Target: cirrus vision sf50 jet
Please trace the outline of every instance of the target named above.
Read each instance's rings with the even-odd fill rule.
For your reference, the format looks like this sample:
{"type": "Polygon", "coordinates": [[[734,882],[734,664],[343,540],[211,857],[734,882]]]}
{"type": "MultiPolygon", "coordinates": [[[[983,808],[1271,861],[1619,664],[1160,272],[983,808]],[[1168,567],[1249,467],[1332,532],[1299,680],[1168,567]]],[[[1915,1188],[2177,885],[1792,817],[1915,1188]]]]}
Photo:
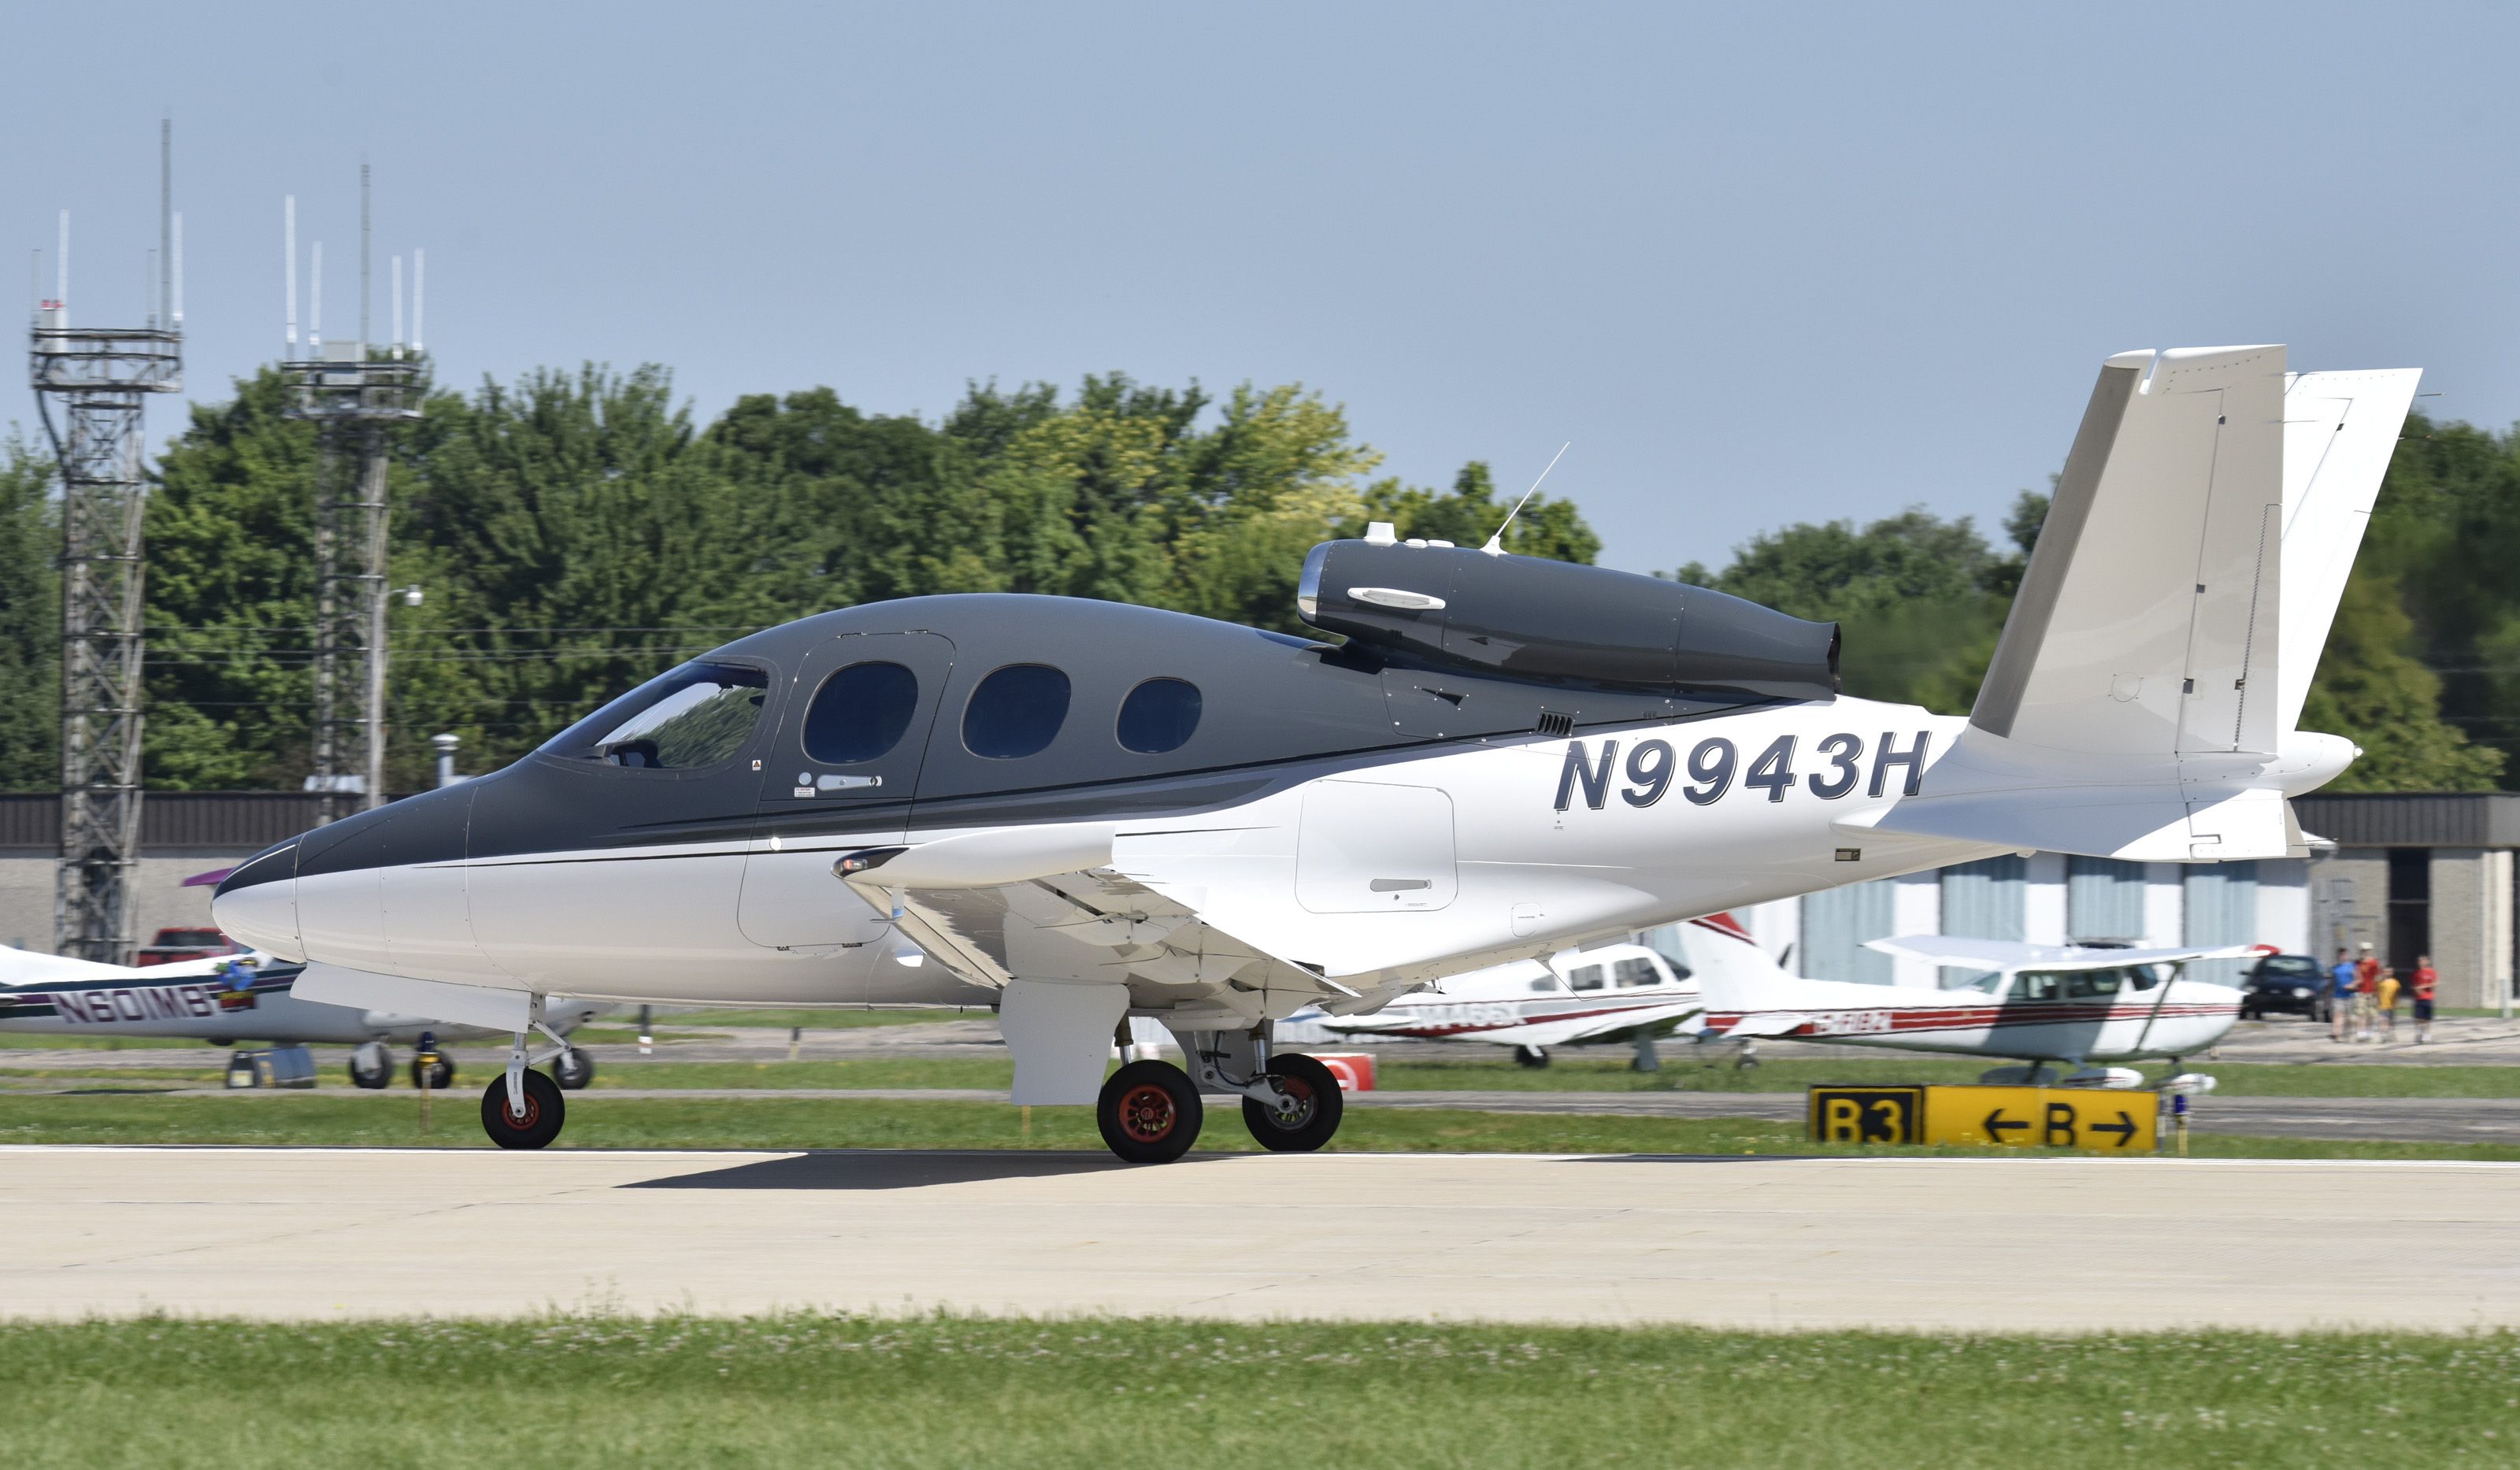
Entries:
{"type": "Polygon", "coordinates": [[[1093,1103],[1109,1146],[1134,1161],[1177,1158],[1200,1131],[1203,1093],[1241,1097],[1247,1127],[1272,1149],[1319,1148],[1340,1122],[1339,1093],[1318,1062],[1271,1047],[1272,1023],[1306,1005],[1363,1014],[1436,977],[1748,903],[2022,849],[2185,863],[2304,854],[2286,800],[2335,777],[2357,751],[2294,725],[2414,382],[2412,372],[2289,375],[2281,346],[2125,352],[2105,362],[1982,690],[1965,720],[1839,694],[1836,630],[1700,589],[1607,570],[1372,535],[1316,547],[1303,568],[1297,607],[1319,642],[1137,607],[1010,594],[911,599],[828,612],[742,639],[628,692],[501,772],[328,825],[261,853],[220,885],[214,911],[226,932],[306,964],[298,996],[502,1029],[515,1037],[510,1069],[483,1096],[484,1128],[504,1145],[539,1147],[561,1130],[562,1093],[527,1066],[557,998],[726,1004],[995,1002],[1015,1066],[1015,1103],[1093,1103]],[[1109,1046],[1131,1016],[1156,1018],[1181,1041],[1186,1066],[1141,1059],[1103,1079],[1109,1046]]]}

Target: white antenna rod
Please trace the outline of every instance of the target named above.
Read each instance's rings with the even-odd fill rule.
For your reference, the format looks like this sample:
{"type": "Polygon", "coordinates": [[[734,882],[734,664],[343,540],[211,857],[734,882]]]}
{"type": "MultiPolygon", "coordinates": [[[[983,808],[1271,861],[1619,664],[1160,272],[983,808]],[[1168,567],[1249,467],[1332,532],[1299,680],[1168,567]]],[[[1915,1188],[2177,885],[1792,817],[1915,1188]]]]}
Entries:
{"type": "Polygon", "coordinates": [[[183,217],[179,210],[172,215],[171,326],[179,331],[183,321],[183,217]]]}
{"type": "Polygon", "coordinates": [[[423,295],[425,272],[425,248],[416,248],[414,252],[412,335],[411,346],[415,357],[423,351],[423,295]]]}
{"type": "Polygon", "coordinates": [[[295,258],[294,195],[284,195],[284,257],[286,346],[284,361],[296,358],[297,325],[297,290],[295,258]]]}
{"type": "Polygon", "coordinates": [[[403,355],[403,329],[402,257],[397,254],[391,257],[391,294],[392,335],[391,358],[399,362],[403,355]]]}
{"type": "Polygon", "coordinates": [[[68,324],[68,305],[69,274],[69,248],[70,213],[66,209],[60,213],[57,260],[57,279],[55,328],[67,328],[68,324]]]}
{"type": "Polygon", "coordinates": [[[1505,521],[1483,547],[1482,551],[1490,555],[1503,555],[1502,538],[1521,510],[1571,445],[1571,441],[1566,441],[1508,514],[1505,521]]]}
{"type": "Polygon", "coordinates": [[[171,119],[161,118],[161,172],[160,216],[161,236],[156,263],[156,292],[152,315],[152,327],[158,326],[161,318],[172,316],[173,232],[171,198],[171,119]]]}
{"type": "Polygon", "coordinates": [[[361,166],[361,226],[359,330],[359,360],[366,361],[368,345],[372,338],[370,326],[371,285],[371,247],[370,172],[369,165],[363,162],[361,166]]]}
{"type": "Polygon", "coordinates": [[[310,357],[321,359],[322,353],[321,320],[323,246],[319,239],[312,244],[308,339],[310,357]]]}

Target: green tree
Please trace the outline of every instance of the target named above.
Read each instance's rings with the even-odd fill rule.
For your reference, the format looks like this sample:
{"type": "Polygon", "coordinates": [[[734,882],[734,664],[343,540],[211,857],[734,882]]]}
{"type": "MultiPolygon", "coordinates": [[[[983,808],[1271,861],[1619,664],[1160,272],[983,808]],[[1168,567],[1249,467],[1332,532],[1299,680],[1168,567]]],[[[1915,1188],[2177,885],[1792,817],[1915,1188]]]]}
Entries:
{"type": "Polygon", "coordinates": [[[2405,650],[2415,626],[2389,580],[2358,569],[2349,580],[2303,711],[2302,729],[2351,737],[2364,752],[2328,789],[2343,791],[2452,791],[2492,789],[2505,763],[2502,750],[2470,743],[2463,734],[2440,718],[2441,680],[2405,650]]]}
{"type": "Polygon", "coordinates": [[[51,497],[55,468],[49,455],[40,454],[14,431],[0,445],[0,706],[10,709],[13,718],[0,727],[0,790],[50,790],[59,784],[60,659],[61,613],[58,563],[61,534],[57,502],[51,497]]]}

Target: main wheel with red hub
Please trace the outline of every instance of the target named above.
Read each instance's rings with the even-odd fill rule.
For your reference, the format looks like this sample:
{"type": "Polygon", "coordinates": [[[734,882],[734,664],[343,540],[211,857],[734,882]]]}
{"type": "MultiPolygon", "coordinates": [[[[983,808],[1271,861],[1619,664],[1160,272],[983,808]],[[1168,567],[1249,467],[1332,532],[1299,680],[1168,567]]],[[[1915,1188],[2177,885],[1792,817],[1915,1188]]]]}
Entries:
{"type": "Polygon", "coordinates": [[[1326,1145],[1336,1132],[1343,1114],[1343,1094],[1328,1067],[1311,1056],[1298,1052],[1272,1056],[1266,1072],[1287,1102],[1283,1108],[1274,1108],[1247,1096],[1242,1105],[1246,1126],[1260,1146],[1272,1151],[1314,1151],[1326,1145]]]}
{"type": "Polygon", "coordinates": [[[1149,1059],[1123,1064],[1103,1085],[1097,1103],[1097,1121],[1103,1139],[1116,1156],[1131,1163],[1170,1162],[1184,1155],[1195,1141],[1203,1122],[1203,1107],[1195,1087],[1181,1069],[1165,1061],[1149,1059]]]}
{"type": "Polygon", "coordinates": [[[565,1117],[562,1090],[550,1077],[530,1069],[522,1074],[523,1112],[512,1112],[505,1074],[495,1078],[483,1094],[481,1111],[484,1131],[494,1143],[509,1149],[540,1149],[560,1135],[565,1117]]]}

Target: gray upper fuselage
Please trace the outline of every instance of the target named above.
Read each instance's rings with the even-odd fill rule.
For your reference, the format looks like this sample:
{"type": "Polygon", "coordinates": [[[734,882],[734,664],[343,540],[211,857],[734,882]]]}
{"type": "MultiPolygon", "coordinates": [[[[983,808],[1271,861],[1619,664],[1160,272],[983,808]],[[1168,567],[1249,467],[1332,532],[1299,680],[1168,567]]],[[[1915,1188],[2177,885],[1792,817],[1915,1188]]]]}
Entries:
{"type": "MultiPolygon", "coordinates": [[[[1102,601],[1012,594],[920,597],[823,613],[741,639],[697,661],[755,668],[768,678],[757,722],[737,753],[699,770],[636,769],[545,748],[484,778],[402,800],[300,835],[239,867],[221,893],[286,877],[386,867],[781,837],[790,843],[878,828],[956,827],[1209,810],[1249,800],[1276,786],[1449,740],[1535,737],[1582,727],[1659,721],[1776,701],[1775,692],[1732,688],[1615,687],[1583,680],[1498,676],[1351,644],[1343,648],[1173,612],[1102,601]],[[917,716],[896,748],[873,762],[828,764],[806,754],[802,722],[818,688],[840,669],[869,660],[903,661],[919,675],[917,716]],[[1046,747],[1012,760],[973,754],[963,735],[970,693],[990,673],[1016,664],[1046,664],[1066,674],[1071,690],[1065,718],[1046,747]],[[1197,725],[1179,747],[1150,754],[1122,745],[1114,724],[1129,693],[1149,679],[1185,680],[1199,690],[1197,725]],[[818,777],[859,782],[823,794],[818,777]]],[[[1610,591],[1666,598],[1684,590],[1624,574],[1580,568],[1610,591]]],[[[1685,592],[1735,610],[1751,605],[1689,588],[1685,592]]]]}

